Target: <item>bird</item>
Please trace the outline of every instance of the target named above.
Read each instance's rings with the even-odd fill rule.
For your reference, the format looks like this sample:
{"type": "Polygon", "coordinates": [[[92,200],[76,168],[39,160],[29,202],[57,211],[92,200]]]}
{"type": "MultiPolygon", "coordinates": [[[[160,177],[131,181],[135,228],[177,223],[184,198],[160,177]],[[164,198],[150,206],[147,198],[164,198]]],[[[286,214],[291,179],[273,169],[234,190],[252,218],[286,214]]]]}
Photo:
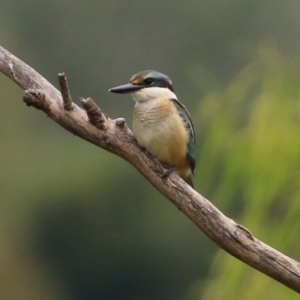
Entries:
{"type": "Polygon", "coordinates": [[[145,70],[134,75],[130,78],[129,83],[111,88],[108,92],[123,94],[130,94],[136,103],[134,107],[133,118],[133,133],[139,145],[164,165],[170,168],[165,173],[163,177],[167,177],[173,170],[185,181],[193,188],[192,175],[194,174],[196,165],[195,150],[195,133],[193,124],[189,113],[185,106],[180,102],[175,94],[171,79],[166,75],[157,71],[151,70],[145,70]]]}

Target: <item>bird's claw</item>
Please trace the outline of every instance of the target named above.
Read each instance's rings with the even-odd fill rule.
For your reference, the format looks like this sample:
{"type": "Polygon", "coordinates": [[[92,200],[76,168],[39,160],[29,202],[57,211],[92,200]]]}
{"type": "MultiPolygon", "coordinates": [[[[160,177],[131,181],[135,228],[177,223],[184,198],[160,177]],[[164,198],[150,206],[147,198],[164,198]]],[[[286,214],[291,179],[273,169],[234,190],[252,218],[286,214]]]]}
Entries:
{"type": "Polygon", "coordinates": [[[174,167],[172,167],[164,165],[165,169],[166,169],[162,175],[161,174],[161,178],[166,178],[174,171],[174,167]]]}

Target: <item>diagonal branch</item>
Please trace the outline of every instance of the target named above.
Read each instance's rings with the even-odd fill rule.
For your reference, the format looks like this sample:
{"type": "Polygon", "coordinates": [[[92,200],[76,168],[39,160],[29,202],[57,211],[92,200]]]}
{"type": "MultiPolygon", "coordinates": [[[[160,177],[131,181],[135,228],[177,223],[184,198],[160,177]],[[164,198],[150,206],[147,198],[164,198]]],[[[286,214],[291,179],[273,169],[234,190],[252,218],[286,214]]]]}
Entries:
{"type": "Polygon", "coordinates": [[[300,294],[300,263],[288,257],[265,244],[253,236],[249,230],[225,216],[209,201],[195,191],[173,172],[168,178],[162,178],[165,169],[158,161],[140,148],[126,124],[124,119],[111,120],[102,112],[90,98],[81,100],[84,110],[73,103],[68,89],[65,74],[59,74],[59,80],[62,94],[39,74],[19,59],[0,46],[0,70],[12,80],[25,90],[23,100],[28,105],[44,111],[47,115],[64,128],[84,139],[104,149],[121,157],[130,163],[140,172],[164,195],[201,229],[208,237],[226,251],[240,260],[296,291],[300,294]]]}

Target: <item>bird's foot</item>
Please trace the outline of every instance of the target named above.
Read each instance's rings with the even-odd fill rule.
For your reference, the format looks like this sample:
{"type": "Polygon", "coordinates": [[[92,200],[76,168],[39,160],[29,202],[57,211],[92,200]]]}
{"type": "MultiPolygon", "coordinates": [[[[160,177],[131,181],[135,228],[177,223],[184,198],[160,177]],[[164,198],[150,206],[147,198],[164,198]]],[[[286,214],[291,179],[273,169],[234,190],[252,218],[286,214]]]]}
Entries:
{"type": "Polygon", "coordinates": [[[164,172],[161,176],[161,178],[166,178],[174,171],[174,167],[166,166],[168,165],[163,165],[166,170],[164,172]]]}

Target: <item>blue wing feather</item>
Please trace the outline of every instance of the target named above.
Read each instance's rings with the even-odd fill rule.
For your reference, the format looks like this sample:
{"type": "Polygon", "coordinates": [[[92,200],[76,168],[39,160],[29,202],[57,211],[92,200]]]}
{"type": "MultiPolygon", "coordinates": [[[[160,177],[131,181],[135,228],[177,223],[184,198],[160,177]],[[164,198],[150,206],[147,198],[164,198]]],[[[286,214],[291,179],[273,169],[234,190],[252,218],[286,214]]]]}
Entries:
{"type": "Polygon", "coordinates": [[[192,172],[194,173],[195,171],[196,166],[195,147],[195,133],[193,124],[189,113],[185,106],[178,100],[176,99],[171,99],[175,105],[183,121],[185,126],[187,129],[189,133],[189,141],[187,147],[187,155],[190,162],[192,172]]]}

